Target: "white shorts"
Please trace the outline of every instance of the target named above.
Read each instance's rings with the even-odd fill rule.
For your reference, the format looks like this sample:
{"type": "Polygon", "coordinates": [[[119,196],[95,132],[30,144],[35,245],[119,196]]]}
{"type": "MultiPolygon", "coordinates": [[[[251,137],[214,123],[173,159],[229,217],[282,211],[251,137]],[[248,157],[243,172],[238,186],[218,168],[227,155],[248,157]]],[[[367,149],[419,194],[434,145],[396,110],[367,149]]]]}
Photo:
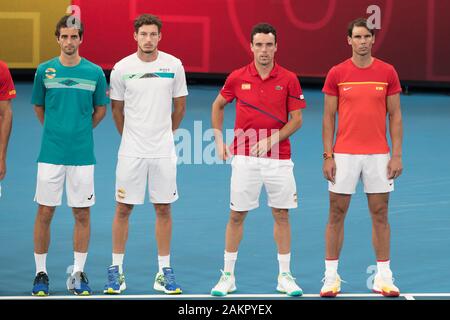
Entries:
{"type": "Polygon", "coordinates": [[[149,196],[150,202],[157,204],[166,204],[174,202],[178,199],[178,194],[176,181],[177,167],[177,157],[165,158],[136,158],[119,156],[116,171],[116,201],[128,204],[144,204],[146,187],[148,181],[149,196]]]}
{"type": "Polygon", "coordinates": [[[329,183],[329,191],[341,194],[354,194],[360,177],[364,186],[364,193],[386,193],[394,190],[394,183],[393,179],[388,179],[387,174],[387,168],[390,158],[390,154],[374,154],[366,155],[344,154],[335,153],[336,173],[335,184],[329,183]]]}
{"type": "Polygon", "coordinates": [[[296,185],[293,170],[294,164],[290,159],[286,160],[270,159],[236,155],[231,162],[232,169],[230,197],[230,208],[235,211],[248,211],[259,207],[259,197],[261,190],[263,184],[268,194],[268,206],[273,208],[282,209],[288,209],[297,208],[297,196],[296,185]]]}
{"type": "Polygon", "coordinates": [[[35,197],[34,199],[38,204],[52,207],[61,205],[64,186],[64,180],[66,184],[67,205],[70,207],[80,208],[93,206],[95,203],[94,180],[94,165],[74,166],[57,165],[45,163],[38,163],[37,182],[35,197]]]}

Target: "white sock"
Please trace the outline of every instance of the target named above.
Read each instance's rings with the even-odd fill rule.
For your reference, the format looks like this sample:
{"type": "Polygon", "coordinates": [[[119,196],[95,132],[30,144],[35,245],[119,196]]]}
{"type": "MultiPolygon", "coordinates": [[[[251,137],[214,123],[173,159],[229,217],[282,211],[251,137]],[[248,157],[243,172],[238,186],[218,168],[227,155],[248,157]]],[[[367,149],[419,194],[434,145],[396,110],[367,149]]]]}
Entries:
{"type": "Polygon", "coordinates": [[[228,272],[232,274],[234,274],[235,265],[237,258],[238,252],[229,252],[225,251],[224,256],[224,272],[228,272]]]}
{"type": "Polygon", "coordinates": [[[291,255],[290,253],[286,254],[279,254],[278,252],[277,259],[278,257],[279,267],[279,273],[290,273],[290,261],[291,255]]]}
{"type": "Polygon", "coordinates": [[[159,256],[158,254],[158,261],[159,269],[159,273],[163,273],[163,270],[161,270],[165,267],[170,267],[170,255],[164,256],[159,256]]]}
{"type": "Polygon", "coordinates": [[[124,254],[112,253],[112,265],[118,265],[119,267],[119,273],[123,273],[123,266],[124,254]]]}
{"type": "Polygon", "coordinates": [[[325,262],[325,274],[332,275],[337,274],[339,260],[337,259],[326,259],[325,262]]]}
{"type": "Polygon", "coordinates": [[[382,276],[391,277],[392,275],[392,273],[390,269],[390,260],[386,260],[382,261],[377,261],[377,265],[378,273],[382,276]]]}
{"type": "Polygon", "coordinates": [[[46,265],[46,261],[47,253],[41,254],[34,253],[35,262],[36,268],[36,275],[40,272],[45,272],[47,275],[46,265]]]}
{"type": "Polygon", "coordinates": [[[77,272],[83,272],[88,253],[86,252],[87,253],[75,252],[74,250],[74,266],[72,274],[73,275],[77,272]]]}

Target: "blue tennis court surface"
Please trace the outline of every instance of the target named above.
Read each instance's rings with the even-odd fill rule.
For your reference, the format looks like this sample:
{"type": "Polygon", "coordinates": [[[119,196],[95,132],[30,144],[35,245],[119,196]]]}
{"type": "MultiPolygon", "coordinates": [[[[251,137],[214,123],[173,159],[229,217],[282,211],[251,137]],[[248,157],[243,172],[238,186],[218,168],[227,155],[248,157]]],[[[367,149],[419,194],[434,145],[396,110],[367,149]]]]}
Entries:
{"type": "MultiPolygon", "coordinates": [[[[396,181],[390,204],[390,220],[392,233],[391,264],[396,283],[403,293],[429,294],[410,298],[446,298],[437,294],[450,293],[450,257],[450,165],[450,97],[443,94],[416,94],[401,97],[404,123],[403,175],[396,181]]],[[[218,280],[223,266],[224,234],[229,212],[229,190],[230,166],[222,164],[209,165],[204,164],[181,164],[178,168],[178,186],[180,198],[173,206],[173,233],[171,259],[178,281],[182,285],[186,298],[205,297],[218,280]]],[[[13,129],[8,152],[8,170],[6,178],[2,183],[2,197],[0,201],[0,240],[1,245],[0,282],[0,296],[29,296],[35,271],[33,252],[33,228],[37,205],[33,201],[37,168],[36,161],[40,145],[41,128],[30,103],[31,83],[17,83],[18,96],[13,105],[14,116],[13,129]]],[[[324,233],[328,212],[327,184],[322,175],[321,119],[323,106],[323,96],[319,89],[306,89],[304,93],[309,106],[304,111],[304,125],[291,139],[300,208],[291,211],[292,241],[292,271],[307,297],[314,298],[320,291],[324,265],[324,233]]],[[[95,294],[101,294],[111,260],[111,231],[115,205],[114,196],[115,168],[120,137],[116,131],[109,106],[107,116],[95,131],[96,171],[96,204],[92,210],[90,249],[85,270],[95,294]]],[[[259,208],[249,213],[236,267],[237,293],[258,298],[283,298],[275,291],[278,269],[275,244],[273,240],[273,220],[263,192],[259,208]]],[[[339,267],[341,276],[345,281],[342,288],[344,294],[368,294],[367,281],[373,275],[375,260],[371,242],[371,225],[365,196],[360,186],[357,194],[353,197],[345,227],[345,239],[339,267]]],[[[136,207],[130,221],[130,230],[124,264],[128,290],[124,294],[134,297],[150,298],[158,293],[152,290],[157,264],[157,256],[154,232],[154,212],[151,203],[136,207]]],[[[73,218],[64,198],[62,207],[57,208],[52,225],[51,243],[47,261],[52,296],[70,296],[65,287],[66,269],[73,261],[72,238],[73,218]]],[[[210,127],[210,106],[220,88],[215,86],[190,86],[186,115],[181,126],[192,133],[192,146],[201,142],[204,149],[212,141],[203,141],[193,134],[200,121],[204,131],[210,127]]],[[[234,123],[234,104],[226,107],[225,128],[232,128],[234,123]]]]}

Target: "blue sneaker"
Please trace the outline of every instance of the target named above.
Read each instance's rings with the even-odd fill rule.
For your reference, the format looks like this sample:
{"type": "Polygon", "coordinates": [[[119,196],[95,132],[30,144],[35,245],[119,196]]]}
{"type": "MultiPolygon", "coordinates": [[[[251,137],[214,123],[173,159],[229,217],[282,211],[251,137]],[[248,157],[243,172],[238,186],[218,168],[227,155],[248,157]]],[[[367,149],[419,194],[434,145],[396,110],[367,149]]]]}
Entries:
{"type": "Polygon", "coordinates": [[[164,267],[166,268],[162,268],[163,272],[164,273],[157,273],[155,277],[154,288],[155,290],[164,292],[167,294],[181,294],[182,292],[181,287],[177,284],[175,280],[175,276],[172,268],[168,267],[164,267]]]}
{"type": "Polygon", "coordinates": [[[69,275],[69,276],[66,283],[67,287],[68,290],[76,295],[87,296],[92,294],[92,291],[88,284],[89,282],[87,276],[84,272],[78,271],[73,275],[69,275]]]}
{"type": "Polygon", "coordinates": [[[32,292],[33,297],[34,296],[48,296],[49,294],[49,280],[48,275],[44,272],[39,272],[36,276],[34,280],[32,292]]]}
{"type": "Polygon", "coordinates": [[[123,273],[119,273],[119,266],[117,265],[113,265],[108,268],[108,283],[105,285],[103,293],[106,294],[119,294],[126,289],[125,277],[123,273]]]}

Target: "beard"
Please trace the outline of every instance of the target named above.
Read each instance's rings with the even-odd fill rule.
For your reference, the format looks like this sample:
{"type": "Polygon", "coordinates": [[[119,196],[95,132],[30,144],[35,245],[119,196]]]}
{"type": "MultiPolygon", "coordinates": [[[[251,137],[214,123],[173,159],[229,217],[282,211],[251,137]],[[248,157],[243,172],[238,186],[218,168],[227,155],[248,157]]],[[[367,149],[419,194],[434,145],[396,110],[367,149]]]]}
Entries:
{"type": "Polygon", "coordinates": [[[146,54],[153,54],[151,53],[155,52],[156,48],[157,47],[155,47],[151,49],[140,47],[139,47],[141,52],[145,53],[146,54]]]}
{"type": "Polygon", "coordinates": [[[75,54],[77,52],[77,48],[76,50],[73,46],[72,48],[63,48],[63,51],[65,54],[70,56],[75,54]]]}

